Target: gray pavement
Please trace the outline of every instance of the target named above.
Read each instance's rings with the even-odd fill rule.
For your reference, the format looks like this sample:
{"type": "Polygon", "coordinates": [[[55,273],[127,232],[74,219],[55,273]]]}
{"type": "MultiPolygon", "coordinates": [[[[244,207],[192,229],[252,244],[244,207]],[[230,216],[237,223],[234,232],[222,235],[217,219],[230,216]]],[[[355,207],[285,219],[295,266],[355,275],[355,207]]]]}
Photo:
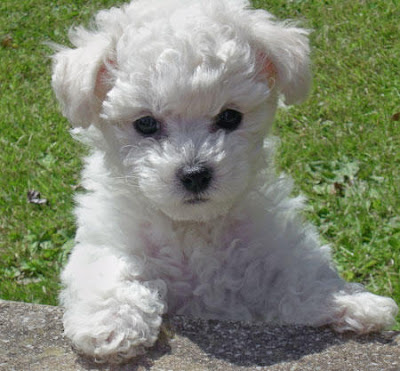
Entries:
{"type": "Polygon", "coordinates": [[[0,370],[33,371],[72,371],[85,370],[142,371],[146,370],[169,371],[221,370],[225,371],[242,370],[260,370],[345,371],[349,370],[372,371],[379,370],[400,371],[400,332],[393,331],[359,337],[352,335],[337,335],[328,328],[317,329],[298,326],[281,326],[266,324],[247,324],[235,322],[206,321],[176,317],[166,319],[160,340],[146,355],[121,366],[97,364],[76,354],[67,340],[63,338],[61,319],[63,313],[61,308],[41,305],[0,301],[0,370]]]}

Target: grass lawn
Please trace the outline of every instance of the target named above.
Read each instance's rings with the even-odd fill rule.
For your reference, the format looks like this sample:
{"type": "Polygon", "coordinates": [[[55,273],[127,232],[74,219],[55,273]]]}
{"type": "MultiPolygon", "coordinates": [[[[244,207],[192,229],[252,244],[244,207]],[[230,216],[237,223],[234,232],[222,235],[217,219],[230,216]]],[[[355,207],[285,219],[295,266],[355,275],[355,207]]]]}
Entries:
{"type": "MultiPolygon", "coordinates": [[[[279,17],[303,20],[305,26],[312,29],[314,88],[307,103],[279,112],[274,130],[282,142],[277,160],[281,168],[296,179],[296,193],[304,193],[310,201],[305,214],[320,230],[323,241],[331,244],[335,260],[344,278],[365,284],[372,292],[392,296],[400,304],[400,31],[399,27],[400,9],[396,0],[328,0],[324,1],[308,0],[254,0],[255,6],[268,9],[279,17]]],[[[0,144],[0,298],[50,304],[57,304],[58,276],[73,242],[74,230],[72,194],[79,183],[80,157],[84,149],[69,137],[67,121],[61,117],[50,87],[50,50],[41,43],[50,40],[65,44],[67,31],[71,25],[87,21],[94,10],[110,6],[116,2],[108,0],[85,1],[3,0],[0,4],[0,144]],[[27,190],[37,190],[49,203],[40,205],[27,202],[27,190]]]]}

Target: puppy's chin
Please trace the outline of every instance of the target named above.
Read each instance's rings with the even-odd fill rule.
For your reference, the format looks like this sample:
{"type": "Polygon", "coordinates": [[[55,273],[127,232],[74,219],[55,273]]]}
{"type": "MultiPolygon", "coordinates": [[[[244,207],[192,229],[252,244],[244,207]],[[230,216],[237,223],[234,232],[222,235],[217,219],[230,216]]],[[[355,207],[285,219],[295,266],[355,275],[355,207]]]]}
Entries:
{"type": "Polygon", "coordinates": [[[199,199],[195,198],[186,200],[179,204],[157,206],[161,211],[170,218],[177,221],[183,221],[206,222],[211,221],[227,214],[233,205],[233,201],[229,202],[217,202],[207,199],[199,199]]]}

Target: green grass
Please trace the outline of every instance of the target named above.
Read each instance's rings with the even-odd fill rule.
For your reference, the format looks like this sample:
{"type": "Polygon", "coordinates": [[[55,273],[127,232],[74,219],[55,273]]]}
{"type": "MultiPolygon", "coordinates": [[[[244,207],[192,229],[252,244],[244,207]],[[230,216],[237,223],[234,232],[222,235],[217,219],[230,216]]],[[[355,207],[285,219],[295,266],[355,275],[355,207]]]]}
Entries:
{"type": "Polygon", "coordinates": [[[57,304],[58,277],[74,235],[74,224],[72,214],[72,194],[79,181],[80,155],[82,148],[69,137],[67,122],[61,117],[50,87],[50,50],[43,43],[51,40],[65,44],[67,31],[71,24],[87,20],[93,11],[105,5],[98,3],[94,6],[88,6],[85,1],[63,1],[54,2],[35,0],[13,1],[8,0],[0,2],[0,51],[1,55],[0,72],[0,141],[1,145],[0,160],[1,173],[0,178],[0,298],[52,304],[57,304]],[[27,192],[30,188],[37,190],[50,201],[48,205],[35,205],[27,202],[27,192]]]}
{"type": "MultiPolygon", "coordinates": [[[[306,27],[315,30],[311,35],[313,52],[314,88],[307,103],[279,112],[274,131],[282,140],[278,161],[281,168],[296,179],[296,191],[305,194],[310,201],[305,214],[319,229],[324,242],[330,243],[341,273],[346,279],[363,283],[373,292],[391,296],[400,304],[400,120],[395,114],[400,111],[400,33],[399,29],[400,9],[395,0],[357,1],[350,0],[302,1],[253,1],[257,7],[265,7],[281,18],[302,19],[306,27]]],[[[81,147],[70,138],[67,123],[61,116],[50,88],[50,50],[41,43],[51,40],[65,44],[67,30],[72,25],[87,21],[94,10],[109,6],[116,1],[83,1],[3,0],[0,4],[0,38],[1,42],[0,85],[0,169],[0,298],[57,304],[58,276],[72,243],[74,231],[72,194],[79,181],[81,147]],[[27,202],[26,192],[31,189],[37,190],[50,201],[48,205],[36,205],[27,202]]]]}

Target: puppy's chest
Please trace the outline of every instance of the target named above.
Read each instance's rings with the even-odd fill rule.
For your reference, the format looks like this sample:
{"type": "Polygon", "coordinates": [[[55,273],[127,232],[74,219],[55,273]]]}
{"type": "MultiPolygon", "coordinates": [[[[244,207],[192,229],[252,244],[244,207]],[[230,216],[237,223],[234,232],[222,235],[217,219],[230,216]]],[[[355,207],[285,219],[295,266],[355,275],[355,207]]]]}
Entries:
{"type": "Polygon", "coordinates": [[[236,224],[217,231],[212,228],[178,228],[163,235],[149,229],[142,234],[148,267],[147,272],[151,279],[161,279],[166,282],[170,293],[186,296],[194,292],[202,286],[219,282],[219,286],[224,280],[220,277],[236,276],[244,269],[245,259],[240,258],[250,242],[247,234],[243,225],[236,224]]]}

